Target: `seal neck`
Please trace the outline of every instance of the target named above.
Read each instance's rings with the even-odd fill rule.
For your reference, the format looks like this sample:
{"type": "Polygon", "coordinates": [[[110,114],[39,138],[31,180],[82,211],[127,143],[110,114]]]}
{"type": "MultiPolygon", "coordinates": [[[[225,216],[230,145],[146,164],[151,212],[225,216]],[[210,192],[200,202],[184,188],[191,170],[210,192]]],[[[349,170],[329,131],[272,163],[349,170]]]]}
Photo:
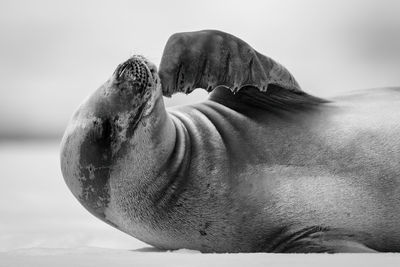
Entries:
{"type": "Polygon", "coordinates": [[[154,108],[150,114],[142,119],[145,126],[141,125],[133,138],[133,145],[129,156],[122,161],[130,160],[129,169],[119,175],[121,181],[125,184],[119,190],[132,190],[128,195],[135,197],[134,201],[140,209],[137,214],[139,220],[148,220],[147,215],[159,217],[168,213],[175,205],[179,200],[188,182],[190,182],[187,174],[190,164],[191,153],[190,136],[187,129],[181,121],[173,115],[167,112],[164,105],[163,98],[160,96],[154,104],[154,108]],[[133,174],[129,180],[124,180],[123,173],[129,173],[133,174]],[[151,215],[148,211],[156,211],[151,215]]]}
{"type": "Polygon", "coordinates": [[[159,214],[165,214],[175,207],[190,180],[188,174],[191,161],[191,153],[190,136],[184,124],[177,118],[170,114],[169,113],[169,118],[173,123],[175,132],[173,146],[169,153],[169,156],[161,167],[159,172],[161,176],[156,179],[161,179],[157,188],[155,188],[154,195],[152,199],[152,204],[159,212],[159,214]]]}

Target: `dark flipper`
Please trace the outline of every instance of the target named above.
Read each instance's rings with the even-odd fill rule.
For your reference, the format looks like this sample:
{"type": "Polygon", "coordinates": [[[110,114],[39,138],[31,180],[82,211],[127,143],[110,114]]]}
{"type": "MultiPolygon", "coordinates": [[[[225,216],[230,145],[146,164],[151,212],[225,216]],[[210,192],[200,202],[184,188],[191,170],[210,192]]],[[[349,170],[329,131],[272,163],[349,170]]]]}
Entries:
{"type": "Polygon", "coordinates": [[[204,30],[204,31],[180,33],[175,34],[170,37],[165,47],[159,70],[164,96],[169,96],[178,92],[190,93],[197,88],[202,88],[210,92],[221,86],[228,88],[234,93],[241,92],[245,98],[253,98],[259,107],[266,106],[272,101],[285,103],[289,101],[309,103],[316,103],[327,102],[303,92],[294,78],[287,69],[270,58],[259,53],[244,41],[230,34],[213,30],[204,30]],[[243,92],[242,88],[256,88],[257,90],[243,92]]]}
{"type": "Polygon", "coordinates": [[[282,253],[371,253],[378,252],[363,244],[360,240],[362,234],[356,234],[337,229],[330,229],[325,227],[316,226],[308,227],[295,232],[290,233],[283,231],[275,241],[266,249],[271,252],[282,253]]]}

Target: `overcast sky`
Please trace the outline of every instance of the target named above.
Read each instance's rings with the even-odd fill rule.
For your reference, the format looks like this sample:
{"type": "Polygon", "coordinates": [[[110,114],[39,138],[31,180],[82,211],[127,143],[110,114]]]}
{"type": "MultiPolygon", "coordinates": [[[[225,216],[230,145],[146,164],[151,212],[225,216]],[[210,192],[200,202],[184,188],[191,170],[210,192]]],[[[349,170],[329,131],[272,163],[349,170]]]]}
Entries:
{"type": "MultiPolygon", "coordinates": [[[[220,1],[214,0],[184,1],[84,1],[80,0],[56,1],[9,1],[1,0],[0,8],[0,137],[24,135],[61,135],[71,114],[81,101],[107,79],[117,65],[133,54],[143,54],[158,65],[165,42],[172,33],[205,29],[217,29],[229,32],[245,40],[260,52],[273,58],[284,65],[291,71],[305,91],[321,96],[334,95],[347,90],[386,86],[400,86],[400,1],[378,0],[329,0],[290,0],[259,1],[243,0],[220,1]]],[[[167,104],[182,104],[204,99],[206,94],[199,94],[189,99],[181,97],[167,104]]]]}

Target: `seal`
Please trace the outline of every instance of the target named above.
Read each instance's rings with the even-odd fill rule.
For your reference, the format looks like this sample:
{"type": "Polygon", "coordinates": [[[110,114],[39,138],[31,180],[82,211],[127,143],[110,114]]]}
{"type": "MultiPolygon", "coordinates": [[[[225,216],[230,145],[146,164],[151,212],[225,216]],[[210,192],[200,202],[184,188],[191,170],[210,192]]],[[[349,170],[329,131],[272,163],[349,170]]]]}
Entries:
{"type": "Polygon", "coordinates": [[[207,252],[349,252],[400,251],[400,118],[400,88],[387,88],[359,91],[326,100],[305,93],[287,69],[270,58],[259,53],[244,41],[227,33],[211,30],[173,34],[167,42],[159,70],[144,57],[134,56],[118,66],[110,79],[90,96],[75,112],[63,137],[61,148],[61,168],[66,183],[74,195],[87,210],[97,217],[124,232],[154,246],[164,249],[185,248],[207,252]],[[165,109],[163,97],[179,92],[189,93],[197,87],[211,92],[209,99],[201,103],[165,109]]]}

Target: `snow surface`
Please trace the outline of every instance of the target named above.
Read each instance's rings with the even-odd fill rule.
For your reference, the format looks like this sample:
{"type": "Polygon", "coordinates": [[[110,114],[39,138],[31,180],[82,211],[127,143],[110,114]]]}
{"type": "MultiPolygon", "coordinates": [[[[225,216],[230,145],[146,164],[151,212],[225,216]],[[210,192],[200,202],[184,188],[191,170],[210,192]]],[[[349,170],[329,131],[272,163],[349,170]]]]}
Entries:
{"type": "Polygon", "coordinates": [[[400,254],[306,255],[291,255],[258,253],[252,254],[202,254],[197,251],[184,250],[172,251],[161,251],[151,247],[111,227],[89,214],[70,193],[62,178],[59,165],[58,143],[8,143],[2,142],[0,146],[0,169],[2,173],[0,181],[0,267],[25,266],[95,266],[99,267],[140,266],[278,266],[400,266],[400,254]]]}
{"type": "Polygon", "coordinates": [[[124,250],[93,248],[85,247],[87,248],[63,249],[47,249],[41,248],[23,249],[0,253],[0,266],[39,266],[43,267],[50,266],[65,267],[76,266],[116,267],[123,266],[172,266],[176,267],[185,266],[216,266],[220,267],[227,266],[247,266],[251,267],[264,266],[294,266],[298,267],[307,266],[348,266],[357,267],[380,266],[385,267],[396,266],[400,266],[400,256],[396,254],[323,254],[315,255],[306,254],[294,255],[257,253],[249,254],[202,254],[195,251],[182,250],[174,251],[162,252],[148,248],[130,251],[124,250]]]}

